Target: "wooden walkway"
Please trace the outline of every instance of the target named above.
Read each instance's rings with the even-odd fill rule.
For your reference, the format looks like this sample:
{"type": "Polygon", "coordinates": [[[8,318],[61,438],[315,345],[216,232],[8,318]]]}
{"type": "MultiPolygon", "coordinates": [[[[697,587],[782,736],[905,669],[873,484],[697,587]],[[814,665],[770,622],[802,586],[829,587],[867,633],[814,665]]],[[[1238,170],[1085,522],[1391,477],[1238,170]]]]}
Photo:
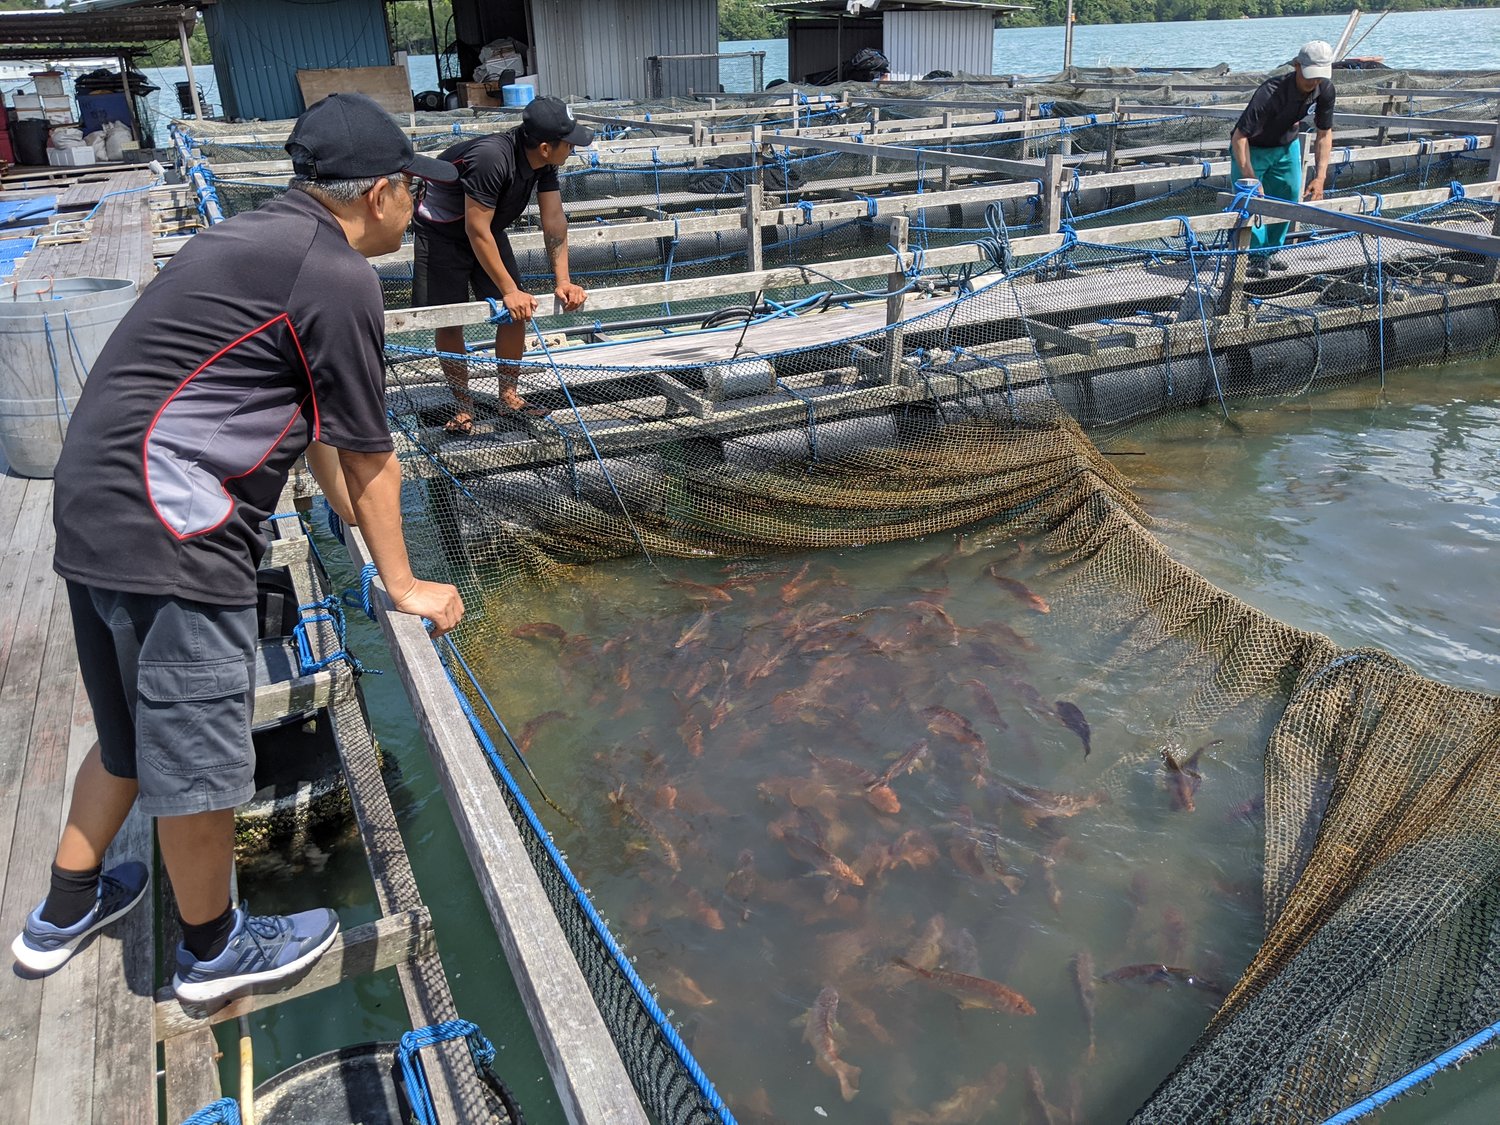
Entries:
{"type": "MultiPolygon", "coordinates": [[[[0,842],[0,937],[8,944],[47,890],[53,850],[66,814],[74,774],[95,738],[92,717],[79,677],[65,585],[52,571],[52,481],[16,477],[0,458],[0,534],[6,547],[0,559],[0,587],[8,610],[0,619],[0,842]]],[[[62,969],[43,980],[24,979],[13,967],[0,973],[0,1121],[20,1125],[156,1123],[156,1041],[152,990],[154,957],[152,911],[140,908],[93,940],[62,969]]],[[[105,865],[136,858],[152,866],[150,822],[133,813],[105,865]]]]}

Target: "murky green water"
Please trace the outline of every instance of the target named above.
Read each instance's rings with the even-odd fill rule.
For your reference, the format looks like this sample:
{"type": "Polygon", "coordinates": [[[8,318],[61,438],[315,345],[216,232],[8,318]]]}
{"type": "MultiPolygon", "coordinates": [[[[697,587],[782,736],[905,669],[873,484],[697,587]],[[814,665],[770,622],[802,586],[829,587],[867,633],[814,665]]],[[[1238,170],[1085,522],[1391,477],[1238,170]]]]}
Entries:
{"type": "MultiPolygon", "coordinates": [[[[1183,983],[1095,982],[1095,1047],[1090,1042],[1071,967],[1081,952],[1100,975],[1143,961],[1190,969],[1203,985],[1230,985],[1260,938],[1260,754],[1275,708],[1246,707],[1203,731],[1168,726],[1175,701],[1161,663],[1122,660],[1041,573],[1036,552],[973,528],[961,537],[725,567],[663,562],[670,583],[639,561],[592,568],[573,587],[537,597],[526,616],[560,626],[570,640],[527,640],[526,677],[488,669],[543,783],[583,824],[583,832],[553,819],[559,842],[741,1119],[861,1121],[926,1110],[974,1085],[963,1120],[1019,1120],[1026,1111],[1030,1066],[1049,1101],[1082,1121],[1123,1121],[1150,1093],[1203,1028],[1216,1002],[1212,991],[1183,983]],[[1035,1008],[1035,1015],[959,1007],[955,997],[893,962],[898,957],[1004,983],[1035,1008]],[[841,1060],[862,1070],[847,1103],[796,1023],[828,988],[838,992],[841,1060]],[[1190,813],[1175,802],[1157,751],[1205,747],[1190,813]],[[883,794],[869,797],[857,768],[877,775],[924,739],[921,768],[891,778],[899,812],[883,794]],[[1076,816],[1039,816],[1028,786],[1082,799],[1076,816]],[[1057,702],[1075,704],[1089,723],[1091,749],[1060,719],[1057,702]],[[1050,605],[1044,615],[990,573],[1019,582],[1050,605]],[[996,1100],[983,1089],[997,1062],[1010,1078],[996,1100]]],[[[1162,522],[1158,533],[1180,560],[1275,616],[1348,645],[1380,645],[1432,676],[1465,687],[1498,690],[1492,548],[1500,536],[1500,367],[1451,368],[1394,377],[1383,394],[1373,387],[1235,411],[1237,428],[1207,413],[1165,419],[1103,440],[1162,522]]],[[[395,677],[365,682],[386,750],[402,764],[404,783],[396,797],[461,1010],[506,1045],[499,1063],[535,1121],[561,1119],[395,677]]],[[[343,1038],[394,1037],[402,1025],[392,979],[354,986],[263,1019],[264,1052],[288,1060],[324,1047],[331,1024],[343,1038]]],[[[282,875],[250,888],[258,906],[326,901],[331,878],[347,925],[372,914],[358,853],[335,852],[325,874],[282,875]]],[[[1487,1091],[1485,1059],[1386,1114],[1391,1121],[1493,1120],[1499,1097],[1487,1091]]]]}

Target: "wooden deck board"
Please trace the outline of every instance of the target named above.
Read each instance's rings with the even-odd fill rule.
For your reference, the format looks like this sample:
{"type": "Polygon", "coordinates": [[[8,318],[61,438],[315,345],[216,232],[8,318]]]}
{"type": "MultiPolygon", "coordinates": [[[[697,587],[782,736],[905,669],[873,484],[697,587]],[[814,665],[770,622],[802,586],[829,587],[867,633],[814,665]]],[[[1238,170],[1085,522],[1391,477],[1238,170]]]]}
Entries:
{"type": "MultiPolygon", "coordinates": [[[[64,819],[76,770],[96,738],[78,670],[65,585],[52,571],[51,482],[0,478],[0,527],[9,522],[0,563],[0,587],[15,610],[0,625],[0,838],[7,847],[0,873],[0,937],[9,942],[46,890],[53,848],[64,819]]],[[[141,909],[87,944],[64,968],[40,981],[0,971],[0,1121],[44,1124],[58,1121],[156,1124],[155,1050],[151,1012],[151,910],[141,909]]],[[[133,816],[105,864],[150,855],[149,822],[133,816]]]]}
{"type": "MultiPolygon", "coordinates": [[[[33,1077],[31,1120],[34,1125],[49,1125],[61,1121],[80,1122],[90,1119],[94,1093],[95,1051],[98,1005],[98,980],[102,965],[110,960],[104,953],[106,942],[102,935],[77,952],[66,970],[44,980],[36,1054],[48,1061],[46,1067],[38,1067],[33,1077]]],[[[92,717],[81,679],[75,668],[71,683],[67,759],[58,824],[59,832],[66,817],[77,771],[95,738],[92,717]]]]}

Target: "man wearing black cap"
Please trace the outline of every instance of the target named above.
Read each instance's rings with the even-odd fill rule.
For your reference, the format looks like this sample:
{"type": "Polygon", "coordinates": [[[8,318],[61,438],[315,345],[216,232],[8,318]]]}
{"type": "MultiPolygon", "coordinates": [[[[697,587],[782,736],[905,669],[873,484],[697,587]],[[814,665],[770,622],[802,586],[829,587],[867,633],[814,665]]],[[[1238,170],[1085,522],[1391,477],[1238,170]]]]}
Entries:
{"type": "Polygon", "coordinates": [[[103,856],[133,806],[157,820],[157,835],[183,926],[172,987],[181,1000],[200,1004],[284,980],[312,964],[334,942],[339,920],[331,910],[256,917],[230,901],[235,809],[255,792],[251,730],[257,638],[256,569],[264,548],[263,529],[297,460],[305,453],[334,508],[361,528],[396,609],[430,618],[439,634],[455,626],[464,611],[457,589],[414,577],[401,533],[400,472],[384,412],[383,315],[379,281],[366,259],[396,250],[412,214],[411,178],[454,179],[453,166],[419,156],[389,115],[363,95],[335,94],[303,113],[287,142],[295,173],[290,191],[256,211],[236,216],[195,236],[147,287],[101,351],[73,414],[54,479],[55,571],[66,580],[79,663],[99,736],[78,772],[47,895],[11,946],[19,966],[36,975],[57,970],[95,932],[134,908],[148,889],[146,866],[132,860],[102,872],[103,856]]]}
{"type": "MultiPolygon", "coordinates": [[[[577,122],[566,103],[546,96],[527,103],[517,130],[461,141],[441,153],[439,158],[459,168],[458,184],[428,185],[414,220],[414,306],[461,303],[473,298],[498,300],[510,314],[510,323],[497,326],[495,344],[499,400],[504,409],[537,416],[546,413],[527,404],[517,389],[518,370],[514,365],[523,355],[526,326],[535,313],[537,300],[526,291],[505,228],[521,215],[535,193],[545,245],[554,275],[554,294],[568,312],[583,306],[587,295],[569,276],[566,219],[562,208],[557,168],[564,164],[575,147],[585,147],[593,141],[593,131],[577,122]]],[[[462,327],[438,328],[435,341],[444,373],[458,404],[448,430],[466,434],[472,429],[473,405],[469,392],[462,327]]]]}
{"type": "MultiPolygon", "coordinates": [[[[1334,49],[1325,41],[1309,41],[1298,52],[1291,72],[1269,78],[1254,92],[1231,133],[1231,153],[1239,178],[1259,181],[1265,196],[1296,202],[1322,199],[1332,150],[1335,89],[1332,79],[1334,49]],[[1316,136],[1313,177],[1304,185],[1303,123],[1309,112],[1313,113],[1316,136]]],[[[1284,222],[1253,225],[1250,265],[1251,276],[1266,276],[1267,270],[1285,268],[1269,256],[1283,244],[1290,224],[1284,222]]]]}

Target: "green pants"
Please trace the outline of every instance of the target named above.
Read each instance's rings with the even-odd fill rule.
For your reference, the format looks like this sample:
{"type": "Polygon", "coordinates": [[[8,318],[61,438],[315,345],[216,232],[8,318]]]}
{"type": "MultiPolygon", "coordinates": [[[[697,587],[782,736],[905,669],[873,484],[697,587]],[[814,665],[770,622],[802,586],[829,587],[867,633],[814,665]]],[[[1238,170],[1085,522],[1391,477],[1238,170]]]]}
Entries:
{"type": "MultiPolygon", "coordinates": [[[[1262,147],[1250,146],[1249,150],[1254,174],[1261,182],[1263,194],[1270,198],[1301,203],[1304,183],[1304,170],[1300,137],[1284,147],[1262,147]]],[[[1252,250],[1270,251],[1283,245],[1290,223],[1280,222],[1252,225],[1252,250]]]]}

